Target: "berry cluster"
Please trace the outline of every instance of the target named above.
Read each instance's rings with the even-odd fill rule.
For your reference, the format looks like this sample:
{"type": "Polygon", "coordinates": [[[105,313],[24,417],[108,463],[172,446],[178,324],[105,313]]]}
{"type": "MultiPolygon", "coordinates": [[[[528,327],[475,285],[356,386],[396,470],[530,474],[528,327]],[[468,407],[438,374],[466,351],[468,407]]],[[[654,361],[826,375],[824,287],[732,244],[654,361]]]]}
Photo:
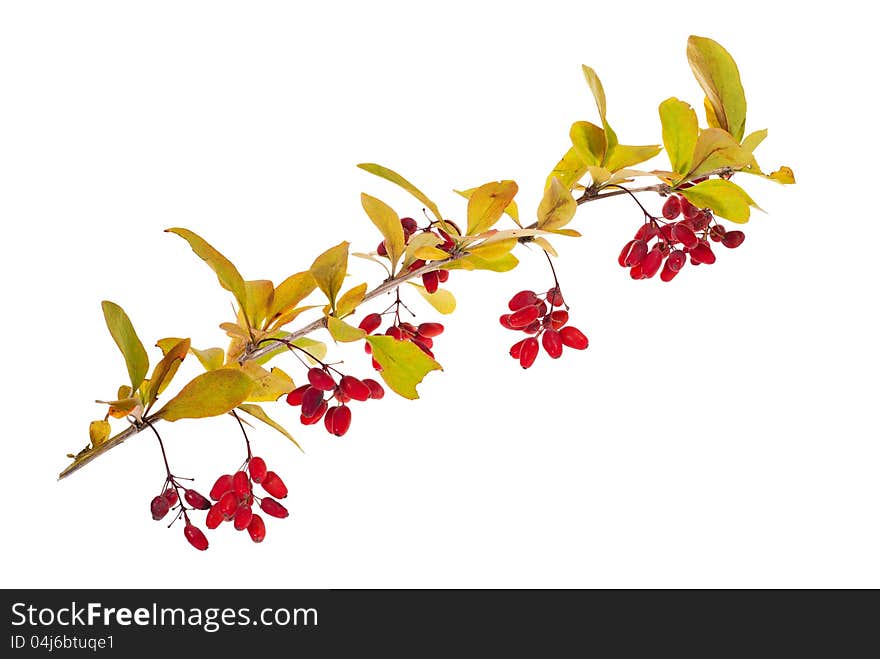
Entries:
{"type": "Polygon", "coordinates": [[[646,221],[639,229],[635,235],[622,249],[618,261],[621,266],[629,268],[632,279],[648,279],[654,277],[659,270],[661,280],[667,282],[676,277],[686,264],[689,255],[691,265],[712,264],[717,259],[708,241],[720,242],[727,248],[737,248],[746,238],[742,231],[727,231],[719,224],[710,210],[697,208],[681,195],[669,196],[661,209],[666,222],[646,214],[646,221]],[[681,215],[683,219],[675,221],[681,215]]]}
{"type": "MultiPolygon", "coordinates": [[[[445,328],[442,324],[433,322],[422,323],[416,326],[408,322],[401,322],[395,313],[395,322],[385,330],[384,334],[400,341],[410,341],[430,357],[435,357],[432,351],[434,338],[442,334],[445,328]]],[[[364,317],[358,327],[369,334],[373,334],[382,325],[382,316],[377,313],[371,313],[364,317]]],[[[365,342],[365,350],[369,355],[372,351],[370,344],[365,342]]],[[[377,370],[381,370],[381,366],[373,359],[373,367],[377,370]]]]}
{"type": "Polygon", "coordinates": [[[215,529],[226,521],[231,521],[235,529],[239,531],[247,530],[253,542],[260,543],[265,537],[265,523],[259,514],[253,512],[252,508],[254,501],[258,501],[260,508],[265,514],[278,518],[286,518],[289,514],[286,508],[276,500],[287,497],[288,491],[282,479],[273,471],[268,471],[265,461],[259,457],[251,457],[246,464],[246,471],[242,469],[232,474],[224,474],[217,479],[209,494],[214,503],[206,502],[208,509],[206,523],[207,529],[215,529]],[[269,496],[261,497],[255,494],[253,487],[257,483],[269,496]]]}
{"type": "MultiPolygon", "coordinates": [[[[439,284],[447,281],[450,273],[446,270],[437,270],[424,273],[421,277],[423,285],[428,293],[434,293],[438,290],[439,284]]],[[[455,243],[449,234],[440,229],[434,231],[427,227],[421,231],[432,233],[443,242],[438,244],[437,248],[449,253],[454,249],[455,243]]],[[[417,222],[412,217],[405,217],[400,219],[404,234],[405,243],[409,242],[410,237],[419,230],[417,222]]],[[[409,271],[414,271],[426,265],[426,260],[418,259],[409,266],[409,271]]],[[[381,256],[388,256],[384,240],[378,244],[377,253],[381,256]]]]}
{"type": "Polygon", "coordinates": [[[188,542],[197,549],[202,551],[208,549],[208,541],[201,529],[192,524],[187,513],[188,510],[205,510],[210,508],[210,502],[196,490],[184,488],[183,502],[181,501],[177,490],[181,487],[175,477],[169,475],[166,479],[162,494],[151,499],[150,508],[153,519],[158,521],[164,519],[172,508],[178,510],[169,526],[182,517],[185,521],[184,534],[188,542]]]}
{"type": "Polygon", "coordinates": [[[579,329],[568,325],[569,315],[567,310],[553,307],[562,307],[565,303],[559,287],[555,286],[541,296],[530,290],[520,291],[509,300],[508,307],[511,313],[500,316],[500,324],[508,329],[532,335],[515,343],[510,350],[510,355],[519,361],[522,368],[529,368],[534,362],[542,345],[549,356],[554,359],[560,358],[564,346],[582,351],[588,347],[588,339],[579,329]]]}
{"type": "Polygon", "coordinates": [[[381,399],[384,395],[384,388],[374,379],[359,379],[352,376],[339,374],[340,378],[338,384],[327,365],[311,368],[308,373],[309,384],[301,386],[291,391],[286,398],[288,405],[302,407],[300,420],[303,425],[315,424],[323,418],[325,426],[328,432],[338,437],[343,435],[348,431],[351,421],[351,411],[347,404],[352,400],[363,401],[370,399],[381,399]],[[332,407],[328,404],[335,399],[337,404],[332,407]],[[331,396],[324,397],[329,392],[331,396]]]}

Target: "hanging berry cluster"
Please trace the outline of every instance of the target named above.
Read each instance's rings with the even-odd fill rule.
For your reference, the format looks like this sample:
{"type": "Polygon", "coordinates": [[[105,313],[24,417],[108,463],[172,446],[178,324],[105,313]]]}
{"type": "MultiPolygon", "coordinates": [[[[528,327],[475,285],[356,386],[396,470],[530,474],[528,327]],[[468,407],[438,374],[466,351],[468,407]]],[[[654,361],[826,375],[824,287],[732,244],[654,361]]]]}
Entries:
{"type": "Polygon", "coordinates": [[[115,302],[102,302],[105,322],[124,359],[128,380],[100,402],[106,414],[89,424],[89,442],[60,475],[67,476],[143,430],[152,430],[159,443],[166,473],[160,492],[149,504],[155,520],[182,521],[186,540],[197,549],[206,550],[209,541],[194,517],[203,513],[209,532],[227,522],[259,544],[266,535],[265,517],[286,518],[288,489],[280,477],[252,452],[243,417],[257,421],[299,444],[261,405],[283,399],[298,411],[301,426],[322,425],[333,438],[348,434],[355,404],[384,399],[386,387],[405,399],[418,398],[417,387],[431,371],[441,370],[443,324],[413,308],[409,294],[417,294],[441,315],[454,312],[456,301],[448,285],[451,270],[505,273],[516,268],[525,245],[544,253],[552,275],[552,286],[518,291],[499,322],[507,330],[521,333],[509,352],[524,370],[532,367],[542,349],[553,360],[588,347],[587,335],[568,322],[570,309],[559,285],[553,241],[581,236],[569,226],[579,206],[626,194],[642,212],[638,229],[619,254],[618,263],[635,279],[673,280],[685,267],[715,264],[715,245],[738,249],[746,235],[721,221],[744,224],[756,202],[732,178],[741,174],[761,177],[783,184],[795,183],[793,172],[786,166],[765,174],[753,154],[768,131],[745,132],[746,104],[738,67],[724,47],[709,38],[691,36],[687,48],[688,61],[705,96],[705,126],[689,104],[672,96],[658,106],[663,145],[625,145],[609,123],[607,98],[596,71],[584,65],[583,74],[596,103],[598,122],[576,121],[569,129],[570,144],[547,178],[531,225],[521,222],[515,181],[499,180],[456,192],[467,200],[466,213],[447,215],[422,191],[397,172],[372,162],[358,167],[405,190],[419,203],[403,218],[385,202],[364,193],[360,205],[382,238],[372,253],[353,252],[345,240],[319,254],[308,268],[276,284],[267,279],[245,279],[234,264],[203,238],[187,228],[170,228],[213,270],[221,286],[235,298],[235,314],[220,325],[229,340],[228,348],[195,349],[188,338],[163,338],[155,344],[163,352],[148,378],[150,359],[127,314],[115,302]],[[245,438],[246,456],[238,469],[217,478],[207,497],[172,472],[157,423],[224,415],[233,417],[245,438]],[[326,353],[338,344],[361,342],[378,379],[354,377],[341,361],[327,361],[326,353]],[[343,290],[359,273],[349,267],[350,255],[381,266],[383,279],[371,286],[365,281],[343,290]],[[204,368],[166,401],[165,392],[189,354],[204,368]],[[640,195],[655,195],[664,202],[658,216],[649,212],[640,195]],[[297,370],[291,375],[267,362],[285,355],[297,370]],[[636,170],[665,149],[669,163],[636,170]],[[112,436],[111,419],[127,424],[112,436]],[[391,303],[372,309],[366,305],[382,298],[391,303]],[[364,311],[358,326],[350,319],[364,311]],[[635,182],[644,178],[654,179],[645,186],[635,182]]]}

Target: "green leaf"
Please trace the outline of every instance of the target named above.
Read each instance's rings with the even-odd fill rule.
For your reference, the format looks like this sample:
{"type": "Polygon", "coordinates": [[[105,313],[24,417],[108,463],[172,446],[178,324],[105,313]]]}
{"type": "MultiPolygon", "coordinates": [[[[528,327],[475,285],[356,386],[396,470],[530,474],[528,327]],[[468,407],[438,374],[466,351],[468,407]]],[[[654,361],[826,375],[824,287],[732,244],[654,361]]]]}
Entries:
{"type": "Polygon", "coordinates": [[[719,44],[713,40],[704,37],[692,36],[688,38],[687,55],[692,71],[703,90],[718,126],[730,133],[738,143],[743,139],[746,119],[746,100],[737,66],[731,55],[719,44]]]}
{"type": "Polygon", "coordinates": [[[91,422],[89,428],[89,435],[92,449],[99,447],[102,444],[110,437],[111,427],[109,422],[105,420],[97,420],[91,422]]]}
{"type": "Polygon", "coordinates": [[[268,416],[261,406],[255,404],[243,403],[236,408],[246,413],[268,425],[286,437],[302,451],[303,449],[288,431],[282,426],[268,416]]]}
{"type": "Polygon", "coordinates": [[[191,347],[189,351],[194,354],[206,371],[216,370],[222,367],[224,362],[224,352],[222,348],[212,348],[201,350],[191,347]]]}
{"type": "Polygon", "coordinates": [[[166,403],[156,416],[171,422],[185,418],[203,418],[225,414],[246,400],[254,385],[253,380],[239,368],[225,368],[204,373],[194,378],[173,398],[166,403]]]}
{"type": "Polygon", "coordinates": [[[110,301],[102,301],[102,307],[106,324],[114,341],[120,350],[125,360],[133,391],[137,390],[145,378],[149,365],[149,359],[145,349],[134,329],[129,318],[121,307],[110,301]]]}
{"type": "Polygon", "coordinates": [[[241,368],[253,381],[253,387],[246,398],[247,402],[273,402],[290,392],[295,386],[293,380],[284,371],[277,367],[267,370],[251,360],[243,363],[241,368]]]}
{"type": "Polygon", "coordinates": [[[371,345],[373,357],[382,368],[381,375],[383,379],[393,391],[408,399],[418,399],[416,387],[428,373],[434,370],[442,370],[440,364],[426,355],[423,351],[410,341],[401,341],[389,336],[378,336],[368,335],[365,340],[371,345]]]}
{"type": "Polygon", "coordinates": [[[336,309],[336,317],[342,318],[350,314],[355,310],[357,306],[361,304],[367,291],[367,284],[363,283],[350,289],[339,298],[336,309]]]}
{"type": "Polygon", "coordinates": [[[396,172],[380,165],[373,163],[360,163],[358,167],[368,172],[391,182],[401,187],[412,195],[429,209],[437,219],[442,221],[442,217],[436,205],[423,193],[411,183],[396,172]]]}
{"type": "Polygon", "coordinates": [[[147,409],[169,385],[190,348],[190,339],[183,339],[167,351],[161,361],[156,365],[150,379],[144,402],[147,409]]]}
{"type": "Polygon", "coordinates": [[[194,253],[202,259],[214,270],[219,282],[224,289],[232,292],[241,309],[245,311],[247,316],[252,317],[248,306],[246,285],[244,279],[234,265],[224,256],[200,236],[189,230],[182,228],[170,228],[165,231],[176,234],[188,241],[194,253]]]}
{"type": "Polygon", "coordinates": [[[659,111],[662,128],[663,143],[668,155],[673,171],[683,175],[687,174],[691,166],[699,133],[698,119],[694,110],[690,105],[676,98],[672,97],[660,104],[659,111]]]}
{"type": "Polygon", "coordinates": [[[552,178],[558,178],[565,188],[570,189],[587,174],[589,165],[580,157],[573,145],[566,153],[551,172],[548,177],[545,183],[545,187],[551,183],[552,178]]]}
{"type": "Polygon", "coordinates": [[[272,305],[274,294],[274,286],[272,282],[268,280],[252,280],[245,282],[245,287],[247,303],[247,309],[249,309],[249,314],[248,318],[251,327],[262,328],[272,305]]]}
{"type": "Polygon", "coordinates": [[[538,207],[537,214],[537,225],[539,229],[546,230],[558,229],[569,223],[573,218],[577,209],[577,205],[568,188],[561,183],[557,178],[553,177],[544,192],[544,196],[538,207]]]}
{"type": "Polygon", "coordinates": [[[438,288],[435,293],[428,293],[424,286],[412,282],[408,282],[415,287],[425,300],[431,304],[436,310],[442,314],[452,314],[456,307],[456,300],[453,294],[448,290],[438,288]]]}
{"type": "Polygon", "coordinates": [[[579,121],[572,124],[570,131],[570,137],[574,147],[581,161],[587,165],[598,166],[604,161],[607,148],[606,136],[603,129],[587,121],[579,121]]]}
{"type": "Polygon", "coordinates": [[[306,271],[292,275],[279,284],[275,290],[271,306],[268,313],[269,320],[274,322],[280,316],[293,309],[315,289],[316,283],[310,271],[306,271]]]}
{"type": "Polygon", "coordinates": [[[362,206],[372,222],[379,230],[383,237],[387,254],[393,271],[405,248],[405,238],[403,229],[398,215],[392,208],[380,200],[362,192],[361,197],[362,206]]]}
{"type": "Polygon", "coordinates": [[[478,187],[469,198],[467,210],[468,222],[467,235],[473,235],[480,234],[489,229],[497,222],[517,193],[518,187],[513,180],[503,180],[498,182],[490,182],[478,187]]]}
{"type": "MultiPolygon", "coordinates": [[[[518,208],[515,201],[511,200],[507,207],[503,211],[519,226],[521,226],[519,218],[518,208]]],[[[471,188],[464,190],[453,190],[458,194],[467,199],[471,198],[478,188],[471,188]]],[[[423,235],[431,235],[429,234],[420,234],[423,235]]]]}
{"type": "Polygon", "coordinates": [[[474,254],[469,254],[454,262],[449,267],[449,269],[484,270],[502,273],[507,272],[513,269],[518,265],[519,261],[512,253],[507,253],[497,258],[490,260],[474,254]]]}
{"type": "Polygon", "coordinates": [[[327,317],[327,328],[332,337],[337,341],[342,343],[357,341],[363,338],[367,333],[363,330],[353,326],[333,316],[327,317]]]}
{"type": "Polygon", "coordinates": [[[755,203],[743,189],[730,181],[722,179],[710,179],[678,192],[699,208],[709,207],[716,215],[738,223],[744,223],[748,221],[750,214],[750,206],[758,207],[755,203]]]}
{"type": "Polygon", "coordinates": [[[331,305],[335,309],[336,299],[344,280],[347,270],[349,243],[344,241],[329,249],[317,257],[311,267],[310,271],[318,287],[327,297],[331,305]]]}

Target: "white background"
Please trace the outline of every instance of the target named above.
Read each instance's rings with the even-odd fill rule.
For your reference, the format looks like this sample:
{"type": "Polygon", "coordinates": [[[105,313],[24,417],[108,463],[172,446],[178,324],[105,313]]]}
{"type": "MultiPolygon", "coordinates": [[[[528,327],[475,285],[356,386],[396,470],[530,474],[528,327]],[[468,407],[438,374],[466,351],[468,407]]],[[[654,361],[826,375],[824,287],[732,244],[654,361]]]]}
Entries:
{"type": "MultiPolygon", "coordinates": [[[[0,582],[3,586],[216,587],[879,587],[878,481],[876,196],[870,173],[876,148],[875,36],[854,2],[781,8],[772,3],[709,4],[614,3],[232,3],[4,2],[0,23],[0,217],[2,225],[4,513],[0,582]],[[342,440],[300,425],[294,411],[280,404],[271,409],[301,440],[305,456],[268,428],[251,432],[256,449],[290,484],[290,520],[269,520],[267,540],[259,547],[227,526],[211,534],[208,553],[191,550],[181,532],[150,520],[148,505],[164,476],[156,441],[144,433],[61,483],[55,475],[87,441],[87,422],[104,414],[92,399],[111,397],[127,374],[100,316],[100,299],[116,300],[127,309],[146,346],[163,336],[190,336],[198,348],[226,344],[217,324],[230,316],[229,299],[210,272],[166,226],[189,226],[231,257],[247,278],[281,279],[308,266],[317,253],[345,238],[364,251],[379,239],[358,205],[361,190],[383,197],[403,215],[421,210],[405,193],[354,168],[369,160],[396,168],[433,196],[449,217],[462,217],[465,203],[450,191],[505,177],[518,180],[522,215],[532,217],[546,173],[567,147],[570,122],[597,119],[579,64],[593,65],[606,85],[610,119],[625,144],[659,142],[658,102],[674,94],[699,107],[703,99],[684,56],[690,33],[717,38],[738,60],[749,103],[748,129],[771,129],[757,156],[764,166],[791,165],[799,185],[785,188],[748,177],[741,181],[769,214],[755,213],[741,249],[721,252],[716,265],[687,270],[671,284],[631,281],[615,258],[640,221],[639,211],[625,198],[582,208],[575,223],[585,237],[558,243],[560,274],[575,323],[591,337],[591,349],[523,370],[506,355],[516,336],[496,323],[513,291],[549,285],[543,259],[524,251],[522,267],[509,274],[454,272],[449,283],[460,302],[435,350],[446,371],[426,378],[417,403],[394,397],[355,405],[352,429],[342,440]]],[[[217,474],[236,468],[244,449],[231,419],[162,425],[174,469],[207,491],[217,474]]],[[[354,372],[366,377],[370,366],[359,349],[340,353],[354,372]]],[[[352,283],[381,275],[368,263],[355,263],[352,283]]],[[[300,380],[303,374],[285,356],[280,363],[300,380]]],[[[420,320],[437,316],[415,299],[420,320]]],[[[190,377],[199,371],[194,359],[180,373],[190,377]]]]}

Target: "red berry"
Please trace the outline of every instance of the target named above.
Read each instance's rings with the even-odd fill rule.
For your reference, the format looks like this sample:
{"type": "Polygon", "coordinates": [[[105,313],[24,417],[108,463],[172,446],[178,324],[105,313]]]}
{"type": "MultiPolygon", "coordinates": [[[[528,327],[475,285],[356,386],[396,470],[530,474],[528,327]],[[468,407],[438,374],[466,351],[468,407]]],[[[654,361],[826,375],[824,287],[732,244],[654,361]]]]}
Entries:
{"type": "Polygon", "coordinates": [[[377,371],[381,371],[383,370],[381,364],[379,364],[379,362],[374,359],[372,359],[372,367],[377,371]]]}
{"type": "Polygon", "coordinates": [[[534,362],[539,351],[539,347],[538,340],[534,337],[529,337],[523,341],[519,356],[520,365],[525,369],[529,368],[534,362]]]}
{"type": "Polygon", "coordinates": [[[539,310],[537,306],[532,305],[521,308],[510,315],[508,321],[513,328],[518,329],[524,328],[535,321],[539,315],[539,310]]]}
{"type": "Polygon", "coordinates": [[[426,344],[419,340],[414,338],[412,342],[423,351],[427,355],[432,358],[434,357],[433,353],[430,349],[426,344]]]}
{"type": "Polygon", "coordinates": [[[670,267],[670,260],[667,260],[666,264],[663,267],[660,274],[661,281],[667,282],[671,281],[678,273],[681,269],[675,270],[670,267]]]}
{"type": "Polygon", "coordinates": [[[632,279],[637,280],[644,278],[642,270],[642,265],[640,264],[630,269],[630,275],[632,279]]]}
{"type": "Polygon", "coordinates": [[[377,400],[382,399],[385,393],[384,388],[376,380],[372,379],[364,379],[363,382],[365,384],[369,387],[370,391],[370,398],[377,400]]]}
{"type": "Polygon", "coordinates": [[[371,390],[364,382],[355,377],[346,375],[341,378],[340,385],[340,389],[350,398],[359,401],[365,401],[370,398],[371,390]]]}
{"type": "Polygon", "coordinates": [[[409,217],[404,217],[400,219],[400,221],[403,229],[409,233],[413,233],[418,230],[418,224],[413,218],[409,217]]]}
{"type": "Polygon", "coordinates": [[[328,401],[322,400],[319,406],[312,416],[306,417],[305,415],[301,414],[300,420],[302,425],[312,425],[320,421],[328,409],[328,401]]]}
{"type": "Polygon", "coordinates": [[[555,310],[550,314],[551,324],[553,328],[557,330],[564,326],[569,320],[569,315],[567,311],[563,310],[555,310]]]}
{"type": "Polygon", "coordinates": [[[310,385],[303,385],[287,393],[286,401],[289,405],[293,406],[297,406],[302,404],[303,396],[306,390],[310,388],[310,385]]]}
{"type": "Polygon", "coordinates": [[[527,339],[524,339],[512,345],[509,352],[512,357],[517,360],[520,358],[522,347],[527,339]]]}
{"type": "Polygon", "coordinates": [[[427,293],[431,294],[437,292],[439,285],[439,276],[436,270],[422,274],[422,282],[427,293]]]}
{"type": "Polygon", "coordinates": [[[680,197],[681,211],[683,215],[686,219],[691,220],[695,218],[701,212],[699,208],[696,207],[688,200],[684,196],[680,197]]]}
{"type": "Polygon", "coordinates": [[[212,500],[217,501],[227,492],[231,491],[233,488],[233,476],[228,474],[219,477],[211,489],[209,495],[212,500]]]}
{"type": "Polygon", "coordinates": [[[663,206],[661,211],[664,218],[668,220],[672,220],[679,216],[682,210],[681,200],[678,196],[673,195],[673,196],[668,197],[663,206]]]}
{"type": "Polygon", "coordinates": [[[545,350],[551,358],[556,359],[561,356],[563,349],[563,344],[561,336],[559,332],[553,329],[546,329],[542,336],[542,344],[545,350]]]}
{"type": "Polygon", "coordinates": [[[426,261],[422,259],[417,259],[408,267],[409,271],[413,271],[417,270],[422,267],[426,264],[426,261]]]}
{"type": "Polygon", "coordinates": [[[624,267],[633,267],[641,263],[648,251],[647,243],[643,240],[632,240],[625,245],[618,259],[619,264],[624,267]]]}
{"type": "Polygon", "coordinates": [[[695,248],[699,244],[699,240],[691,227],[680,222],[672,226],[671,234],[674,240],[683,244],[686,248],[691,249],[695,248]]]}
{"type": "Polygon", "coordinates": [[[306,391],[303,396],[301,412],[302,416],[309,418],[315,415],[324,400],[324,392],[321,390],[310,386],[306,391]]]}
{"type": "Polygon", "coordinates": [[[651,223],[643,223],[637,231],[634,237],[637,240],[642,240],[649,241],[659,234],[659,230],[655,224],[651,223]]]}
{"type": "Polygon", "coordinates": [[[444,269],[443,269],[436,271],[438,272],[438,276],[440,283],[445,283],[449,278],[449,271],[444,269]]]}
{"type": "Polygon", "coordinates": [[[152,499],[150,506],[152,516],[154,520],[161,520],[170,511],[170,505],[165,496],[157,496],[152,499]]]}
{"type": "MultiPolygon", "coordinates": [[[[548,292],[547,297],[547,301],[553,306],[562,306],[564,303],[564,299],[559,288],[553,287],[548,292]]],[[[541,314],[546,313],[546,307],[541,312],[541,314]]]]}
{"type": "Polygon", "coordinates": [[[509,301],[508,306],[511,311],[517,311],[525,307],[537,304],[538,299],[535,293],[529,290],[523,290],[514,295],[509,301]]]}
{"type": "Polygon", "coordinates": [[[334,394],[334,398],[341,403],[346,403],[350,401],[351,397],[347,394],[338,386],[334,394]]]}
{"type": "Polygon", "coordinates": [[[163,495],[168,502],[170,506],[175,505],[178,501],[178,495],[176,489],[172,487],[168,487],[165,491],[163,495]]]}
{"type": "Polygon", "coordinates": [[[563,344],[566,346],[574,349],[583,350],[587,348],[589,344],[587,337],[577,328],[570,326],[566,326],[559,331],[563,344]]]}
{"type": "Polygon", "coordinates": [[[528,334],[536,334],[541,328],[542,324],[540,320],[535,320],[530,324],[526,327],[521,330],[528,334]]]}
{"type": "Polygon", "coordinates": [[[248,528],[253,516],[251,508],[246,506],[242,506],[237,509],[234,518],[234,528],[240,531],[248,528]]]}
{"type": "Polygon", "coordinates": [[[308,378],[311,385],[317,389],[324,391],[330,391],[334,390],[336,385],[334,379],[328,372],[321,368],[313,367],[308,372],[308,378]]]}
{"type": "Polygon", "coordinates": [[[503,314],[499,319],[500,324],[504,327],[512,330],[517,329],[510,325],[509,319],[511,314],[503,314]]]}
{"type": "Polygon", "coordinates": [[[702,209],[696,217],[690,220],[692,226],[695,231],[704,231],[709,225],[712,219],[711,213],[702,209]]]}
{"type": "Polygon", "coordinates": [[[260,503],[261,509],[268,515],[278,518],[285,518],[289,516],[289,513],[285,507],[276,500],[267,497],[262,499],[260,503]]]}
{"type": "Polygon", "coordinates": [[[391,326],[386,330],[385,334],[394,338],[401,341],[406,339],[405,333],[397,326],[391,326]]]}
{"type": "Polygon", "coordinates": [[[641,263],[637,267],[641,267],[641,277],[647,279],[652,278],[659,270],[663,260],[663,255],[661,251],[655,247],[654,249],[650,250],[641,263]]]}
{"type": "Polygon", "coordinates": [[[231,519],[234,515],[239,505],[239,499],[234,492],[226,492],[216,505],[218,506],[225,519],[231,519]]]}
{"type": "Polygon", "coordinates": [[[233,492],[239,499],[243,499],[251,493],[250,480],[247,473],[243,471],[237,471],[233,477],[233,492]]]}
{"type": "Polygon", "coordinates": [[[418,333],[425,337],[430,337],[432,338],[442,334],[445,328],[441,323],[429,322],[427,323],[421,323],[417,329],[418,333]]]}
{"type": "Polygon", "coordinates": [[[208,547],[208,541],[203,532],[197,527],[188,523],[184,528],[184,534],[188,542],[196,549],[202,551],[206,550],[208,547]]]}
{"type": "Polygon", "coordinates": [[[686,255],[684,251],[676,249],[671,251],[667,260],[666,267],[667,267],[674,272],[680,271],[686,262],[686,255]]]}
{"type": "Polygon", "coordinates": [[[700,241],[696,248],[695,248],[690,252],[692,260],[702,264],[712,264],[715,262],[716,258],[708,242],[700,241]]]}
{"type": "Polygon", "coordinates": [[[254,456],[249,462],[248,469],[251,479],[255,483],[260,483],[265,477],[267,473],[267,467],[265,461],[260,457],[254,456]]]}
{"type": "Polygon", "coordinates": [[[264,540],[266,531],[265,529],[265,525],[261,517],[257,514],[253,514],[247,528],[249,534],[253,542],[258,543],[262,542],[264,540]]]}
{"type": "Polygon", "coordinates": [[[209,530],[217,529],[224,520],[225,522],[225,517],[223,512],[219,503],[215,503],[209,510],[206,516],[206,525],[209,530]]]}
{"type": "Polygon", "coordinates": [[[344,405],[340,405],[329,410],[324,418],[325,426],[328,432],[338,437],[344,435],[350,427],[351,419],[351,413],[350,408],[344,405]]]}
{"type": "Polygon", "coordinates": [[[676,238],[673,235],[672,230],[674,225],[668,224],[660,228],[659,234],[665,242],[671,243],[678,242],[676,238]]]}
{"type": "Polygon", "coordinates": [[[718,242],[722,241],[726,233],[725,227],[721,225],[717,224],[712,226],[709,232],[709,236],[714,242],[718,242]]]}
{"type": "Polygon", "coordinates": [[[381,325],[382,321],[380,314],[376,313],[371,313],[364,317],[358,327],[369,334],[374,332],[381,325]]]}
{"type": "Polygon", "coordinates": [[[730,248],[735,248],[741,245],[744,241],[745,235],[742,231],[734,230],[725,233],[721,241],[724,246],[730,248]]]}
{"type": "Polygon", "coordinates": [[[433,348],[433,339],[429,337],[424,336],[419,333],[413,340],[418,342],[422,344],[429,349],[433,348]]]}
{"type": "Polygon", "coordinates": [[[188,488],[185,492],[184,497],[187,503],[195,509],[206,510],[210,508],[211,506],[210,502],[202,495],[196,491],[188,488]]]}
{"type": "Polygon", "coordinates": [[[282,499],[286,497],[288,493],[288,490],[282,479],[273,471],[268,471],[260,486],[270,495],[278,499],[282,499]]]}
{"type": "Polygon", "coordinates": [[[384,240],[383,241],[379,243],[377,247],[377,251],[378,255],[383,256],[387,256],[387,251],[384,240]]]}

